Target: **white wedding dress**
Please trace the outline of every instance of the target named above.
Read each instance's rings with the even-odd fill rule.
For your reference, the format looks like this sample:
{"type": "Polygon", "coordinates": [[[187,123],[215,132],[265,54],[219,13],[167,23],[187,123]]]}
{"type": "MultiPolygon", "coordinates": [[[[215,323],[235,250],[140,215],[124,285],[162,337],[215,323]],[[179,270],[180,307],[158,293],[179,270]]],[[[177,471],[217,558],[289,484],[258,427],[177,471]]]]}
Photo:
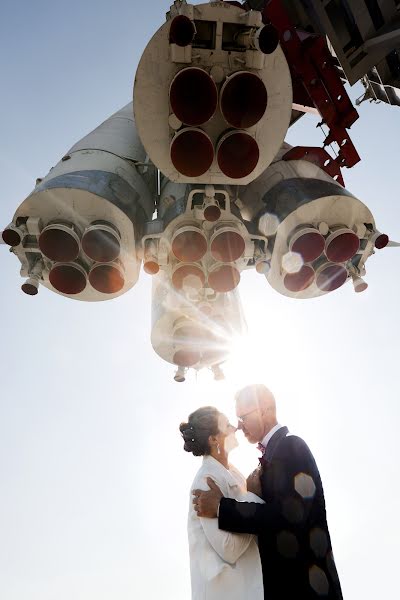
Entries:
{"type": "Polygon", "coordinates": [[[231,466],[227,469],[211,456],[205,456],[201,467],[197,473],[191,488],[188,522],[188,531],[192,592],[192,600],[263,600],[264,596],[261,564],[256,537],[250,534],[235,534],[218,529],[218,519],[199,518],[194,509],[192,491],[196,489],[208,490],[207,477],[211,477],[220,488],[225,497],[241,501],[264,503],[262,499],[246,490],[246,480],[238,470],[231,466]]]}

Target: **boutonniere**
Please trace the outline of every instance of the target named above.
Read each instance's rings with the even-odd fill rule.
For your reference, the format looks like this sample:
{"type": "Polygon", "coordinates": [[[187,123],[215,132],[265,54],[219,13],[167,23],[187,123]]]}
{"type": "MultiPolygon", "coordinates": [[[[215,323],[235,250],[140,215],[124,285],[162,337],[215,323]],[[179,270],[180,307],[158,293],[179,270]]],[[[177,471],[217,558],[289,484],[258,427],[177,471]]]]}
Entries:
{"type": "Polygon", "coordinates": [[[265,455],[266,451],[266,449],[260,442],[257,446],[258,449],[261,453],[261,455],[258,460],[261,466],[266,466],[268,463],[267,459],[265,455]]]}

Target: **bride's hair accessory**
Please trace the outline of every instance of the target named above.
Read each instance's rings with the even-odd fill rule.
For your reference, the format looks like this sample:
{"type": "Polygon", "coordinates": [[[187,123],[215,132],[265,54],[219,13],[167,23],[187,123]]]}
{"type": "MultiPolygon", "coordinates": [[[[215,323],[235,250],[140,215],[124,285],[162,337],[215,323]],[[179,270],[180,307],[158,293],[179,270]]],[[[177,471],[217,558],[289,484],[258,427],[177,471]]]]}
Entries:
{"type": "Polygon", "coordinates": [[[219,422],[220,412],[214,407],[207,406],[199,409],[192,413],[189,417],[188,422],[181,423],[179,428],[184,442],[184,451],[191,452],[196,456],[209,455],[211,450],[209,443],[209,437],[218,434],[219,430],[219,422]]]}

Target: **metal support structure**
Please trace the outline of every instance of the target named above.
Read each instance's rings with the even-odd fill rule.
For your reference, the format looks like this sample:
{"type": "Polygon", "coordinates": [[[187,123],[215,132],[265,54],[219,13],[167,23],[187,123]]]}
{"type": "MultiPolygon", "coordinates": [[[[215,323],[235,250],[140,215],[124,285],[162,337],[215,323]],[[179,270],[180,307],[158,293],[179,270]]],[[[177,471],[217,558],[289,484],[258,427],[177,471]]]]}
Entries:
{"type": "MultiPolygon", "coordinates": [[[[324,38],[319,35],[309,33],[296,28],[292,22],[281,0],[269,0],[263,11],[263,21],[274,25],[279,32],[281,46],[291,67],[295,93],[294,102],[304,103],[296,99],[296,89],[306,93],[321,115],[324,123],[329,127],[330,131],[324,142],[324,147],[336,142],[339,148],[338,156],[331,160],[338,168],[345,167],[350,168],[359,162],[360,158],[347,130],[359,117],[345,89],[338,70],[324,38]]],[[[304,149],[302,158],[308,160],[310,155],[309,149],[304,149]]]]}

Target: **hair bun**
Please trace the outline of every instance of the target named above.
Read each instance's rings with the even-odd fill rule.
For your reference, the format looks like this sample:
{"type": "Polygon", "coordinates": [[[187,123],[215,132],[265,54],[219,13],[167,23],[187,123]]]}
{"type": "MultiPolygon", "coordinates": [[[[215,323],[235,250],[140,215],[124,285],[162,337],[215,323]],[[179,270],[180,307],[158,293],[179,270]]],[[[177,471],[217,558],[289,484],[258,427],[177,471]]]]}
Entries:
{"type": "Polygon", "coordinates": [[[179,427],[184,442],[184,451],[193,453],[196,456],[202,456],[210,453],[210,449],[208,440],[210,435],[216,435],[218,432],[218,418],[220,414],[216,408],[212,407],[202,407],[189,416],[189,422],[182,422],[179,427]]]}

